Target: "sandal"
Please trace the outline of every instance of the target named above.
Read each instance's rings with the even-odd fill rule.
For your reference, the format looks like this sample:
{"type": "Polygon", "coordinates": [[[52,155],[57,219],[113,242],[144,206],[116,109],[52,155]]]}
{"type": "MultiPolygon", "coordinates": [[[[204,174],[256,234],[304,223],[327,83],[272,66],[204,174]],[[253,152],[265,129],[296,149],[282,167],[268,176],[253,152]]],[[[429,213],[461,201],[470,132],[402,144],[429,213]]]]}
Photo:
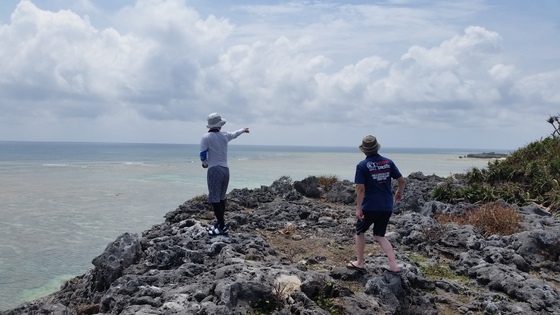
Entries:
{"type": "Polygon", "coordinates": [[[367,270],[364,266],[363,268],[356,265],[352,262],[349,262],[346,266],[346,268],[354,270],[362,271],[363,272],[367,271],[367,270]]]}
{"type": "Polygon", "coordinates": [[[212,228],[211,226],[208,230],[209,235],[214,236],[222,235],[226,235],[228,234],[228,230],[227,227],[223,229],[218,228],[220,227],[214,226],[212,228]]]}

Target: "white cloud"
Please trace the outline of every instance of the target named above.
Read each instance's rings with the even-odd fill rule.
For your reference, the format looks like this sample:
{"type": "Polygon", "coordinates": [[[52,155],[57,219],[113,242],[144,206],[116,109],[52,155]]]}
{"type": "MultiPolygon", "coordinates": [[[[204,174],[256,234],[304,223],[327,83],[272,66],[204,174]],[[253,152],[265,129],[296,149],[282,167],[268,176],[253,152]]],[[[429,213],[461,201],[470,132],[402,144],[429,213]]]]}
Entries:
{"type": "MultiPolygon", "coordinates": [[[[57,124],[61,131],[50,134],[57,141],[64,129],[75,130],[78,125],[89,133],[84,139],[110,140],[105,130],[125,130],[125,126],[157,130],[150,134],[165,134],[165,123],[180,128],[198,128],[190,124],[202,122],[209,112],[217,111],[228,117],[228,121],[277,129],[286,127],[309,133],[309,139],[293,137],[298,143],[341,144],[350,133],[375,128],[368,133],[403,129],[409,133],[442,136],[441,130],[454,130],[459,135],[478,127],[478,133],[515,132],[514,123],[531,119],[540,125],[559,101],[560,66],[557,59],[551,59],[550,71],[533,73],[518,65],[508,45],[510,39],[476,21],[477,13],[490,9],[484,1],[452,3],[428,2],[417,5],[400,1],[375,5],[326,2],[293,2],[283,5],[234,6],[230,8],[231,16],[205,15],[182,0],[139,0],[114,12],[85,0],[73,5],[73,10],[42,10],[31,1],[20,1],[7,24],[0,24],[0,59],[4,66],[0,70],[0,111],[3,123],[9,121],[13,134],[5,139],[29,139],[33,125],[57,124]],[[103,26],[92,23],[102,16],[103,26]],[[324,136],[331,129],[336,136],[324,136]],[[310,121],[316,126],[309,131],[310,121]]],[[[121,141],[140,141],[132,132],[120,132],[121,141]]],[[[253,135],[254,141],[266,141],[276,133],[262,130],[269,138],[253,135]]],[[[425,142],[431,146],[442,146],[447,140],[439,139],[441,145],[425,142]]],[[[532,137],[542,130],[533,127],[532,137]]]]}
{"type": "Polygon", "coordinates": [[[499,63],[492,66],[492,67],[489,71],[490,76],[495,80],[498,82],[510,82],[515,78],[517,70],[515,66],[513,65],[506,65],[499,63]]]}
{"type": "Polygon", "coordinates": [[[384,104],[391,104],[395,112],[404,112],[410,123],[417,125],[428,124],[437,121],[439,116],[443,120],[457,120],[459,125],[465,119],[456,119],[468,112],[473,113],[482,111],[491,103],[500,100],[501,96],[497,86],[491,82],[488,72],[494,62],[499,60],[501,39],[498,34],[491,32],[479,27],[467,27],[463,35],[456,35],[437,46],[428,48],[417,46],[413,46],[402,56],[400,61],[391,64],[391,68],[386,77],[370,82],[371,90],[376,92],[367,103],[374,103],[378,100],[382,100],[384,104]]]}
{"type": "Polygon", "coordinates": [[[513,88],[513,93],[523,99],[529,105],[529,109],[535,106],[542,107],[546,109],[550,109],[551,114],[555,114],[554,111],[560,111],[560,70],[541,73],[527,76],[516,82],[513,88]]]}
{"type": "MultiPolygon", "coordinates": [[[[170,112],[178,100],[186,97],[199,70],[199,64],[207,58],[207,51],[214,48],[210,43],[221,40],[232,29],[227,23],[211,18],[200,20],[192,10],[185,7],[178,1],[168,1],[159,7],[155,1],[139,1],[137,7],[125,9],[120,14],[121,19],[131,21],[134,32],[124,34],[112,28],[99,30],[90,25],[88,20],[68,11],[53,12],[40,10],[29,1],[22,1],[15,10],[10,25],[4,25],[0,31],[3,42],[10,43],[0,53],[0,58],[11,61],[8,67],[2,67],[0,79],[5,82],[6,94],[18,99],[21,95],[34,99],[43,110],[57,112],[61,102],[75,103],[79,107],[80,102],[90,101],[88,115],[103,115],[114,106],[130,106],[147,115],[152,115],[156,118],[169,118],[170,112]],[[52,102],[52,95],[56,95],[58,100],[52,102]],[[152,106],[161,106],[159,110],[153,110],[152,106]]],[[[83,109],[77,108],[74,115],[81,116],[86,114],[83,109]]],[[[72,115],[69,110],[65,110],[66,115],[72,115]]]]}

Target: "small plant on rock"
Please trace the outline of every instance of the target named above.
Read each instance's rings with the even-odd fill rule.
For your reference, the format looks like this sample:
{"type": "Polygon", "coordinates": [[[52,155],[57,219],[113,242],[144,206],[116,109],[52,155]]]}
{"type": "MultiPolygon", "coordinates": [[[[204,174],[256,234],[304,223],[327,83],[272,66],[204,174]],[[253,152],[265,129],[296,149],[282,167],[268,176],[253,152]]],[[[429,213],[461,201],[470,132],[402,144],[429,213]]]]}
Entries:
{"type": "Polygon", "coordinates": [[[434,224],[429,226],[423,225],[422,228],[422,232],[427,239],[432,242],[434,242],[440,240],[442,236],[446,233],[447,229],[447,227],[436,220],[434,224]]]}
{"type": "Polygon", "coordinates": [[[325,176],[327,175],[323,175],[318,177],[318,182],[319,186],[323,188],[326,191],[330,191],[332,187],[335,183],[339,181],[338,177],[334,175],[325,176]]]}
{"type": "Polygon", "coordinates": [[[264,297],[250,304],[253,309],[253,313],[251,314],[257,314],[261,315],[268,314],[272,314],[276,311],[281,307],[281,304],[279,304],[279,301],[274,299],[269,299],[264,297]]]}
{"type": "Polygon", "coordinates": [[[206,194],[200,194],[202,195],[198,195],[192,198],[191,200],[195,202],[203,202],[207,201],[208,197],[208,195],[206,194]]]}
{"type": "Polygon", "coordinates": [[[516,210],[511,207],[502,205],[496,202],[494,203],[488,203],[481,206],[478,210],[469,212],[468,216],[468,220],[472,225],[481,230],[482,234],[485,236],[489,236],[494,234],[501,235],[510,235],[516,233],[519,229],[519,224],[522,220],[520,215],[516,210]]]}
{"type": "Polygon", "coordinates": [[[286,297],[290,290],[290,284],[287,282],[276,282],[274,286],[274,291],[276,299],[277,305],[281,305],[286,302],[285,301],[286,297]]]}
{"type": "Polygon", "coordinates": [[[344,315],[344,311],[340,307],[334,303],[335,298],[337,294],[337,291],[335,287],[335,284],[329,281],[325,281],[325,284],[321,288],[318,293],[313,299],[313,300],[319,307],[333,315],[344,315]]]}
{"type": "Polygon", "coordinates": [[[471,225],[478,229],[483,235],[487,237],[494,234],[501,235],[510,235],[519,231],[519,224],[522,220],[520,214],[512,207],[496,202],[484,204],[477,209],[468,211],[463,215],[438,215],[434,217],[440,224],[445,224],[453,222],[462,225],[471,225]]]}
{"type": "Polygon", "coordinates": [[[420,267],[422,271],[427,278],[432,280],[443,279],[463,279],[456,274],[453,270],[451,270],[449,266],[441,264],[427,264],[429,265],[424,265],[420,267]]]}

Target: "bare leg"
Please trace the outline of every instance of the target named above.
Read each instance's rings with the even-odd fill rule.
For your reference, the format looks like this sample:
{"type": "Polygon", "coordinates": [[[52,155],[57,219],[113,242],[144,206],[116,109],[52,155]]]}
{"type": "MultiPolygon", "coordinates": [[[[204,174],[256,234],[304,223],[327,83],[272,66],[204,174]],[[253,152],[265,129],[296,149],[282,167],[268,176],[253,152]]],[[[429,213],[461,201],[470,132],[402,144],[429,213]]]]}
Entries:
{"type": "Polygon", "coordinates": [[[400,271],[399,267],[398,267],[396,259],[393,248],[391,244],[385,237],[379,236],[375,236],[376,241],[379,243],[387,257],[388,257],[389,263],[389,270],[392,271],[396,272],[400,271]]]}
{"type": "Polygon", "coordinates": [[[361,268],[365,268],[365,257],[364,259],[365,247],[366,244],[365,239],[365,233],[361,233],[355,236],[356,243],[356,251],[357,261],[351,262],[354,266],[361,268]]]}

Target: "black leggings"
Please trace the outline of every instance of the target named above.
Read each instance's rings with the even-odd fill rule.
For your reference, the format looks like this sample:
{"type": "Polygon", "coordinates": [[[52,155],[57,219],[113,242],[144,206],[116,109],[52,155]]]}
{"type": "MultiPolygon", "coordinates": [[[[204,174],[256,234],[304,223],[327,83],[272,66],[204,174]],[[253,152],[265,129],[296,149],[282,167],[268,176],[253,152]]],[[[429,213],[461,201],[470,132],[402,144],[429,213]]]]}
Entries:
{"type": "Polygon", "coordinates": [[[212,203],[212,206],[218,223],[218,227],[223,229],[225,226],[225,211],[226,199],[222,200],[218,203],[212,203]]]}

